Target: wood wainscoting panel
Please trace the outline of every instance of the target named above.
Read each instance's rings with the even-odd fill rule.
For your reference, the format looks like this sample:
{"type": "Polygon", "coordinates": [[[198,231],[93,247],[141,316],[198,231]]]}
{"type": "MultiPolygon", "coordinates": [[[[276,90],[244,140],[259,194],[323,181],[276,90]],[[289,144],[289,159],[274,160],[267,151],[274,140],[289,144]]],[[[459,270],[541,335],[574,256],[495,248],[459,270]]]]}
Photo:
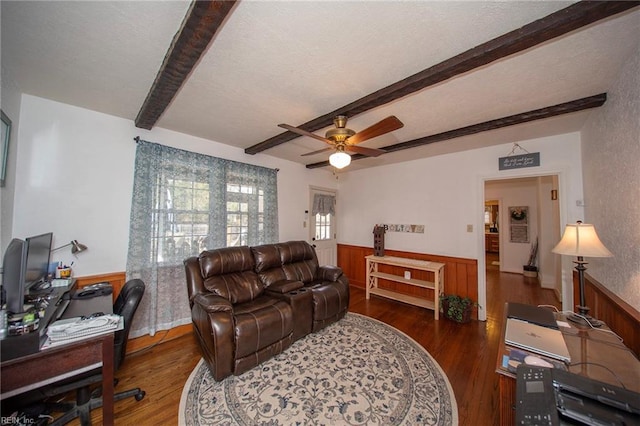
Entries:
{"type": "MultiPolygon", "coordinates": [[[[585,301],[587,306],[590,307],[590,315],[599,320],[603,321],[608,327],[622,338],[625,345],[635,353],[636,357],[640,358],[640,313],[630,305],[608,289],[602,283],[585,273],[585,301]]],[[[573,288],[575,305],[579,304],[579,285],[578,274],[574,270],[573,275],[573,288]]]]}
{"type": "Polygon", "coordinates": [[[154,336],[146,335],[131,339],[130,338],[127,344],[127,354],[133,353],[150,348],[164,342],[175,339],[179,337],[193,333],[193,324],[187,324],[172,328],[168,330],[158,331],[154,336]]]}
{"type": "Polygon", "coordinates": [[[126,274],[123,270],[123,272],[117,272],[102,274],[80,277],[76,278],[77,286],[78,289],[94,284],[103,282],[107,282],[111,284],[113,288],[112,298],[114,302],[120,292],[126,281],[126,274]]]}
{"type": "MultiPolygon", "coordinates": [[[[477,260],[403,251],[385,249],[385,255],[444,263],[444,292],[448,294],[457,294],[461,296],[467,296],[477,302],[478,296],[477,260]]],[[[366,256],[373,254],[373,248],[353,245],[338,244],[337,263],[349,280],[350,284],[365,289],[366,281],[366,256]]],[[[392,282],[380,279],[379,287],[414,296],[423,297],[431,300],[433,296],[433,290],[419,288],[405,284],[392,282]]],[[[386,272],[396,275],[403,275],[403,269],[398,267],[380,265],[380,272],[386,272]]],[[[433,277],[428,272],[412,271],[412,278],[429,280],[433,277]]],[[[474,317],[477,318],[477,308],[474,313],[474,317]]]]}
{"type": "MultiPolygon", "coordinates": [[[[127,346],[127,354],[139,351],[153,346],[165,341],[171,340],[193,332],[193,328],[191,324],[175,327],[169,330],[158,331],[154,336],[147,335],[129,340],[127,346]]],[[[78,289],[101,282],[109,282],[113,288],[113,293],[112,297],[114,302],[126,282],[126,273],[124,272],[117,272],[87,276],[76,278],[78,289]]]]}

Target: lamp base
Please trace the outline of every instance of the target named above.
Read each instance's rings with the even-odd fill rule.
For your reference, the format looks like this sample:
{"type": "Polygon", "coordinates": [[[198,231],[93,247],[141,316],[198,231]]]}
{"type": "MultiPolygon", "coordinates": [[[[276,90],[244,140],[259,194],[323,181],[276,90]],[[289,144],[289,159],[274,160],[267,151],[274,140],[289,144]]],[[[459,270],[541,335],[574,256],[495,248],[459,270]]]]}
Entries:
{"type": "Polygon", "coordinates": [[[571,314],[567,318],[571,321],[575,323],[596,328],[601,327],[604,323],[594,318],[589,315],[589,307],[577,306],[579,312],[571,314]]]}

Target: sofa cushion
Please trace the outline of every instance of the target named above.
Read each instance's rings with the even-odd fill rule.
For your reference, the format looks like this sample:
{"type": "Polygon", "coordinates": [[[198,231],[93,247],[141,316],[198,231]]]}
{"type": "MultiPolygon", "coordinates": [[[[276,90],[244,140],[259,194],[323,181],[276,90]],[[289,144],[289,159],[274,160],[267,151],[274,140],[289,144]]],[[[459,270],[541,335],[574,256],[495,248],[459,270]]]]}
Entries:
{"type": "Polygon", "coordinates": [[[283,281],[278,281],[271,284],[267,287],[267,292],[275,293],[278,294],[282,294],[287,293],[301,288],[305,285],[301,281],[293,280],[281,280],[283,281]]]}
{"type": "Polygon", "coordinates": [[[305,241],[290,241],[276,244],[280,253],[281,263],[285,264],[308,260],[314,261],[317,265],[317,258],[313,247],[305,241]]]}
{"type": "Polygon", "coordinates": [[[228,300],[233,304],[251,301],[263,293],[264,286],[253,269],[255,264],[249,247],[231,247],[202,252],[199,257],[201,272],[204,279],[204,287],[209,291],[228,300]]]}
{"type": "Polygon", "coordinates": [[[199,260],[201,272],[204,279],[218,275],[245,271],[254,269],[255,263],[250,248],[245,245],[240,247],[228,247],[219,249],[204,251],[199,255],[199,260]]]}
{"type": "Polygon", "coordinates": [[[313,247],[305,241],[293,241],[291,242],[281,243],[277,244],[280,254],[284,279],[293,280],[298,280],[307,283],[312,281],[316,278],[316,274],[318,266],[317,258],[313,247]]]}
{"type": "Polygon", "coordinates": [[[267,244],[265,245],[251,247],[254,258],[256,272],[259,273],[275,268],[279,268],[282,264],[280,253],[277,246],[273,244],[267,244]]]}
{"type": "Polygon", "coordinates": [[[255,353],[291,335],[293,331],[293,318],[291,306],[284,301],[264,296],[253,301],[236,306],[234,314],[235,318],[235,325],[236,359],[255,353]]]}

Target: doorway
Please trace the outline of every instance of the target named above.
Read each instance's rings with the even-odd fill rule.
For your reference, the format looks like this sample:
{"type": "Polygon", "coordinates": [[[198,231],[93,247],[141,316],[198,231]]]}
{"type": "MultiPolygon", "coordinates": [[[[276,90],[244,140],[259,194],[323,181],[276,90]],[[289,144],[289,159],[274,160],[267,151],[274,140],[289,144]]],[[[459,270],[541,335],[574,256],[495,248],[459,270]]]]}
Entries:
{"type": "Polygon", "coordinates": [[[336,213],[337,209],[336,202],[336,191],[334,190],[310,187],[309,233],[309,238],[317,254],[319,265],[337,265],[337,240],[336,213]]]}
{"type": "Polygon", "coordinates": [[[524,275],[524,266],[532,263],[538,269],[537,276],[527,278],[537,290],[551,289],[560,303],[562,299],[562,280],[560,262],[550,251],[560,238],[561,229],[560,222],[560,201],[558,197],[558,175],[532,176],[485,180],[483,206],[485,212],[484,265],[484,279],[487,284],[487,271],[497,271],[524,275]]]}

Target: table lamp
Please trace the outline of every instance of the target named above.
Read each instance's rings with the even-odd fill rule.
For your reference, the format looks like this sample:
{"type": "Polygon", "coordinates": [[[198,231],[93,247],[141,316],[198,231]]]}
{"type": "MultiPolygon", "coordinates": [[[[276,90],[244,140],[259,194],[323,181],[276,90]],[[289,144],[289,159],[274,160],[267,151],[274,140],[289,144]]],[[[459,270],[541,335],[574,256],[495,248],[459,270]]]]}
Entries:
{"type": "Polygon", "coordinates": [[[87,246],[78,242],[77,240],[72,240],[71,242],[62,246],[52,249],[51,252],[70,246],[72,246],[71,249],[72,254],[76,254],[81,252],[87,250],[87,246]]]}
{"type": "Polygon", "coordinates": [[[597,235],[594,225],[581,223],[583,222],[579,221],[575,224],[567,224],[561,240],[552,250],[553,253],[570,256],[576,256],[578,260],[572,261],[576,264],[575,269],[578,272],[580,305],[577,306],[579,315],[573,314],[568,319],[574,322],[598,327],[603,324],[589,315],[589,307],[586,307],[584,285],[584,271],[586,270],[584,257],[610,257],[614,255],[604,246],[597,235]]]}

